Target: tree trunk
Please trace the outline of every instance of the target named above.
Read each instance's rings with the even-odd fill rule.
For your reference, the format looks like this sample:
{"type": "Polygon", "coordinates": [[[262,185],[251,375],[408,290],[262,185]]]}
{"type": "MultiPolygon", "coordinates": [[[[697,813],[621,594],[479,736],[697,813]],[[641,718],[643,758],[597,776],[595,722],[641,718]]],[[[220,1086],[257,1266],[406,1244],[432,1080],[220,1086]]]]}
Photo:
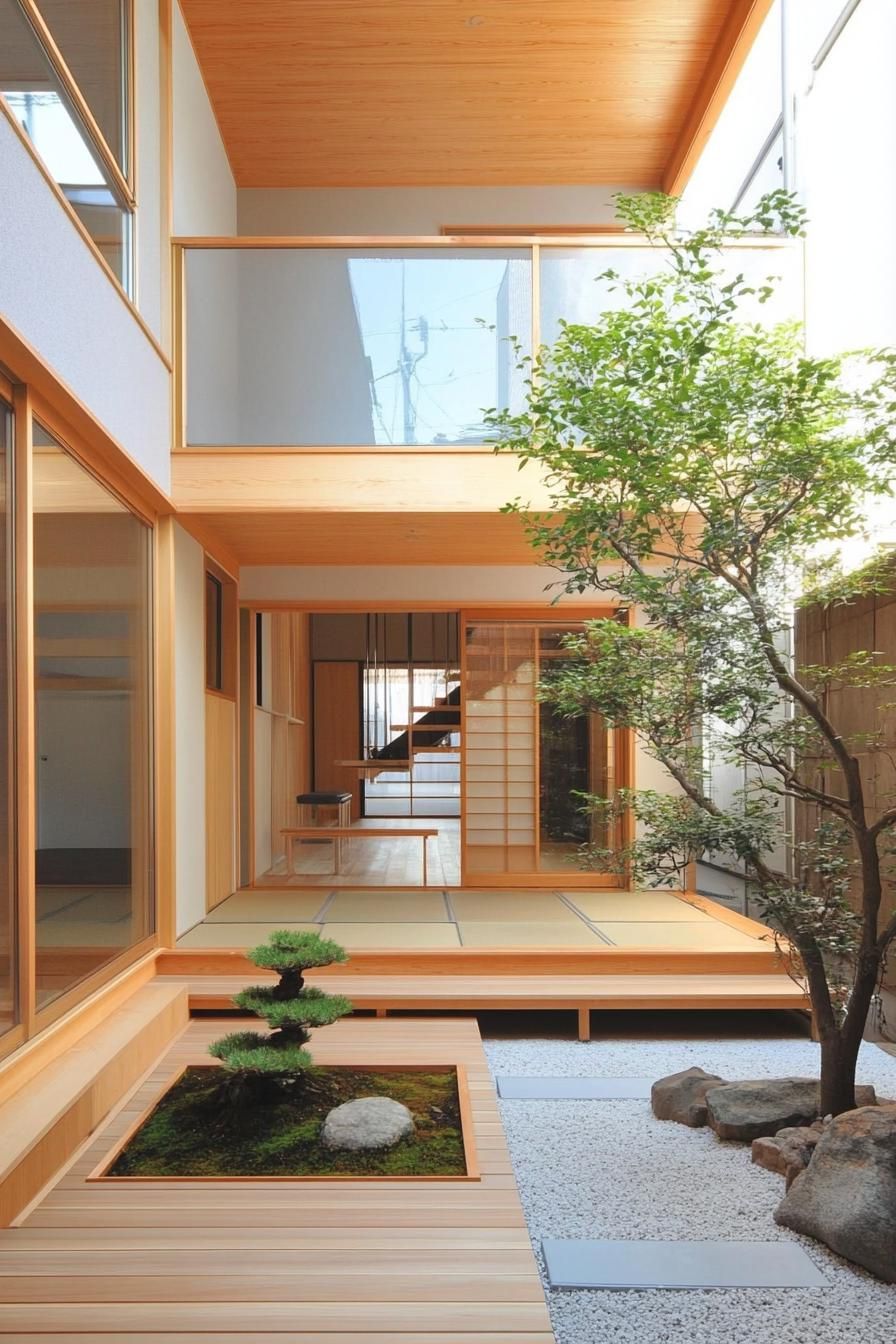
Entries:
{"type": "Polygon", "coordinates": [[[820,1112],[822,1116],[835,1115],[855,1108],[855,1077],[859,1042],[854,1046],[844,1039],[843,1031],[836,1030],[821,1040],[821,1065],[820,1112]]]}

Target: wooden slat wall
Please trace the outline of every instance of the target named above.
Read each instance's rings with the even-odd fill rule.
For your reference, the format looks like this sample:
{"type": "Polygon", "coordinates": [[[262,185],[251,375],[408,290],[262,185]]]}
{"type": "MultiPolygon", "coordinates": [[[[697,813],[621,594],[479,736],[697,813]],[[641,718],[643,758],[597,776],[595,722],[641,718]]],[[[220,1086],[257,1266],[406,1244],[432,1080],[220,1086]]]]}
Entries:
{"type": "MultiPolygon", "coordinates": [[[[795,654],[798,665],[822,665],[836,663],[859,650],[878,651],[881,664],[896,664],[896,594],[882,594],[861,599],[846,605],[826,608],[814,607],[797,610],[795,654]]],[[[891,687],[883,686],[864,689],[835,686],[826,692],[826,709],[845,736],[880,734],[879,742],[869,737],[852,745],[859,758],[867,800],[873,815],[893,805],[896,794],[896,709],[891,687]]],[[[795,828],[797,839],[807,839],[817,823],[816,809],[803,805],[796,806],[795,828]]],[[[892,913],[896,906],[896,891],[890,883],[884,898],[884,910],[892,913]]],[[[896,988],[896,968],[889,970],[888,983],[896,988]]],[[[836,785],[836,777],[828,770],[824,783],[836,785]]]]}
{"type": "Polygon", "coordinates": [[[360,787],[357,770],[336,765],[336,760],[358,760],[361,754],[360,725],[360,689],[358,664],[353,662],[315,662],[314,667],[314,789],[352,791],[352,819],[360,818],[360,787]]]}

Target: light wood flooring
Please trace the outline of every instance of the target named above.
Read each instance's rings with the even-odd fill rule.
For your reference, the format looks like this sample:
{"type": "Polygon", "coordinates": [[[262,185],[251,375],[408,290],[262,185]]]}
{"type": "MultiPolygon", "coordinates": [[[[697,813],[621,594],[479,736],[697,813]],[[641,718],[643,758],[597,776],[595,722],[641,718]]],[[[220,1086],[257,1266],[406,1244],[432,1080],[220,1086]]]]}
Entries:
{"type": "Polygon", "coordinates": [[[220,1021],[195,1021],[16,1228],[0,1231],[0,1336],[34,1344],[369,1344],[553,1344],[547,1311],[513,1176],[493,1090],[475,1021],[350,1020],[318,1032],[312,1048],[321,1063],[464,1063],[469,1079],[480,1180],[465,1182],[260,1182],[88,1183],[86,1177],[183,1064],[205,1061],[207,1043],[223,1031],[220,1021]]]}
{"type": "MultiPolygon", "coordinates": [[[[394,839],[386,838],[344,842],[340,874],[333,873],[333,854],[331,844],[296,846],[296,871],[289,871],[285,860],[281,860],[257,880],[258,885],[289,886],[316,888],[355,887],[368,884],[373,887],[414,887],[422,884],[422,841],[418,838],[403,839],[398,834],[394,839]]],[[[372,818],[358,820],[353,826],[359,830],[369,828],[399,831],[422,827],[438,828],[438,836],[427,840],[428,885],[435,888],[457,886],[461,880],[459,818],[372,818]]]]}

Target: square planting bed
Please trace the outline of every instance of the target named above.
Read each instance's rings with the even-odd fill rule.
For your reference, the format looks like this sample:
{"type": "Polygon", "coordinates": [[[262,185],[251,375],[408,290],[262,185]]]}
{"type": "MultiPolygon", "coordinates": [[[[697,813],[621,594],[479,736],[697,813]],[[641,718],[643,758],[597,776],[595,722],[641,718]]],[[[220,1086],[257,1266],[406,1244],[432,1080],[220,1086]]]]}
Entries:
{"type": "Polygon", "coordinates": [[[280,1089],[269,1085],[256,1100],[237,1106],[222,1097],[225,1070],[216,1064],[190,1064],[175,1076],[87,1179],[110,1182],[273,1180],[296,1181],[345,1180],[479,1180],[469,1094],[464,1067],[454,1063],[425,1065],[318,1066],[305,1083],[280,1089]],[[371,1096],[391,1097],[407,1106],[415,1118],[415,1133],[390,1148],[357,1152],[325,1147],[318,1136],[328,1111],[344,1102],[371,1096]]]}

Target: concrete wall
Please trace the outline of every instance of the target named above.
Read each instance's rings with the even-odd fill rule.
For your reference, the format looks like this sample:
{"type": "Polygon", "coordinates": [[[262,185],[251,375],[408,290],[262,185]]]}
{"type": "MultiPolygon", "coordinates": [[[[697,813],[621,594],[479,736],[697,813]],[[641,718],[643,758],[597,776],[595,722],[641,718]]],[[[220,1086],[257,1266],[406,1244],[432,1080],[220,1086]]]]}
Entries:
{"type": "Polygon", "coordinates": [[[241,189],[238,194],[238,228],[241,235],[437,235],[444,226],[466,225],[513,226],[583,225],[613,223],[616,214],[611,195],[623,187],[429,187],[241,189]]]}
{"type": "Polygon", "coordinates": [[[206,909],[205,691],[204,631],[205,627],[204,584],[204,554],[201,545],[178,525],[175,529],[175,723],[176,790],[175,811],[176,837],[176,926],[178,935],[204,918],[206,909]]]}
{"type": "Polygon", "coordinates": [[[234,179],[184,20],[179,7],[175,2],[173,18],[172,52],[173,134],[174,144],[173,167],[173,219],[175,235],[228,235],[236,232],[237,202],[234,179]]]}

